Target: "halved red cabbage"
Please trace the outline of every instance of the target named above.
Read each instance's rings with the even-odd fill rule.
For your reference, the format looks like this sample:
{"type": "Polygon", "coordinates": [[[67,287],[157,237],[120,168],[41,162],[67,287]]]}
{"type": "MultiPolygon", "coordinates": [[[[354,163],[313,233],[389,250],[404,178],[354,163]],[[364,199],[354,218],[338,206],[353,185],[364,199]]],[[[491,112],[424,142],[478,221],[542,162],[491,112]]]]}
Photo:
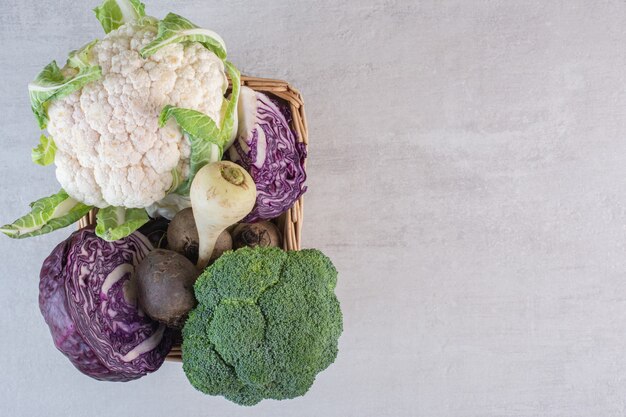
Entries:
{"type": "Polygon", "coordinates": [[[256,184],[257,192],[256,204],[251,213],[242,221],[248,223],[275,218],[290,208],[306,190],[304,184],[306,177],[304,166],[306,155],[306,144],[296,141],[296,133],[290,128],[291,112],[286,104],[275,98],[271,98],[264,94],[242,86],[239,102],[239,125],[237,138],[229,150],[228,158],[245,168],[251,175],[256,184]]]}
{"type": "Polygon", "coordinates": [[[115,381],[128,381],[136,379],[156,370],[161,366],[171,347],[171,334],[165,327],[147,317],[137,306],[135,294],[131,279],[135,267],[153,248],[149,241],[138,232],[115,242],[108,242],[96,236],[92,229],[84,229],[74,233],[65,241],[59,244],[44,262],[41,270],[39,303],[42,314],[51,331],[55,345],[81,372],[98,380],[115,381]]]}

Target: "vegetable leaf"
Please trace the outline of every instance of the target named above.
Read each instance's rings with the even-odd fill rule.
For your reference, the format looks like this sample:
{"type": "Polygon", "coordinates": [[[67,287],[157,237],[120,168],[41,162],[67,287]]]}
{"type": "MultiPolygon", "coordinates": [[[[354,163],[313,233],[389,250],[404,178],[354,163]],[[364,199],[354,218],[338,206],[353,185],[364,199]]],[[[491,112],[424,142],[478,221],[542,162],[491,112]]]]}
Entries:
{"type": "Polygon", "coordinates": [[[115,241],[127,236],[149,221],[149,217],[145,209],[139,209],[137,208],[129,209],[122,207],[114,207],[110,206],[99,210],[96,216],[97,220],[96,230],[96,234],[101,238],[108,241],[115,241]]]}
{"type": "Polygon", "coordinates": [[[8,236],[12,238],[25,238],[45,234],[72,224],[88,213],[92,207],[81,203],[73,199],[63,190],[58,193],[38,200],[30,204],[32,209],[30,213],[18,219],[11,224],[1,227],[0,231],[8,236]]]}
{"type": "Polygon", "coordinates": [[[235,139],[237,133],[236,130],[237,119],[238,113],[237,114],[238,103],[241,85],[241,78],[239,70],[234,65],[228,61],[224,61],[225,68],[231,80],[232,88],[231,97],[226,107],[221,131],[220,140],[223,143],[229,143],[235,139]]]}
{"type": "Polygon", "coordinates": [[[28,87],[32,110],[38,122],[41,129],[46,128],[48,119],[47,114],[47,109],[51,101],[65,97],[80,89],[87,84],[100,78],[102,69],[98,66],[90,66],[81,68],[77,70],[71,68],[62,71],[54,60],[42,70],[42,71],[28,87]]]}
{"type": "Polygon", "coordinates": [[[170,12],[164,19],[159,22],[157,37],[140,51],[142,56],[146,58],[152,55],[164,47],[171,44],[185,42],[191,42],[195,41],[200,43],[213,52],[223,61],[226,57],[226,47],[222,38],[216,33],[212,31],[200,28],[185,18],[170,12]]]}
{"type": "Polygon", "coordinates": [[[188,178],[176,189],[176,193],[184,195],[188,195],[191,182],[196,174],[204,165],[221,160],[224,149],[224,144],[221,140],[220,130],[216,124],[210,117],[203,113],[194,110],[175,107],[168,105],[163,109],[159,118],[159,123],[160,127],[164,126],[170,118],[174,118],[189,140],[191,145],[190,169],[188,178]]]}
{"type": "Polygon", "coordinates": [[[44,166],[50,165],[54,160],[57,147],[56,146],[53,138],[41,135],[40,140],[40,144],[36,147],[32,149],[31,157],[33,162],[39,165],[44,166]]]}
{"type": "Polygon", "coordinates": [[[171,171],[173,179],[172,184],[170,187],[167,192],[168,194],[174,191],[179,187],[183,180],[182,173],[180,169],[176,168],[171,171]]]}
{"type": "Polygon", "coordinates": [[[100,22],[106,34],[117,29],[124,24],[131,22],[137,21],[145,16],[145,5],[138,0],[105,0],[102,4],[94,9],[97,18],[100,22]]]}
{"type": "Polygon", "coordinates": [[[67,66],[74,68],[78,70],[82,70],[86,69],[91,66],[90,62],[92,54],[92,49],[96,44],[99,40],[94,40],[81,48],[77,50],[70,52],[67,62],[67,66]]]}

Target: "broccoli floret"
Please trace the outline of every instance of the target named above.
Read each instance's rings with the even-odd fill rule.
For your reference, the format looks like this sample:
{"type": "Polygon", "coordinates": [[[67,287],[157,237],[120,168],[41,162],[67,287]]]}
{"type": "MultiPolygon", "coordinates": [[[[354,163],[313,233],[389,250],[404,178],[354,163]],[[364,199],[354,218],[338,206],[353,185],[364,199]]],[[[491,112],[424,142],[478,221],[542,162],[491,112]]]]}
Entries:
{"type": "Polygon", "coordinates": [[[304,395],[312,385],[317,374],[333,363],[336,357],[338,339],[342,331],[342,316],[339,303],[334,293],[338,273],[330,260],[318,250],[305,250],[294,252],[285,252],[276,248],[258,248],[241,248],[223,255],[198,278],[194,288],[199,304],[190,314],[183,330],[183,368],[190,382],[197,389],[209,395],[220,395],[240,405],[253,405],[264,399],[287,399],[304,395]]]}

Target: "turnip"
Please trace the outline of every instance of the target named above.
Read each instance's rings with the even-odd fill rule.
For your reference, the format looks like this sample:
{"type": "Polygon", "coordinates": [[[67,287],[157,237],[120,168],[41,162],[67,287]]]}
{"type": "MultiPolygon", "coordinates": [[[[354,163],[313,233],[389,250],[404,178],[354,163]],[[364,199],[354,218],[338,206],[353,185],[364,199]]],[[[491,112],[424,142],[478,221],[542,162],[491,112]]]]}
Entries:
{"type": "Polygon", "coordinates": [[[209,262],[219,235],[228,227],[241,220],[253,209],[256,199],[256,186],[248,172],[238,165],[229,161],[219,161],[206,165],[198,171],[191,185],[190,196],[195,221],[199,238],[199,251],[197,267],[202,270],[209,262]]]}

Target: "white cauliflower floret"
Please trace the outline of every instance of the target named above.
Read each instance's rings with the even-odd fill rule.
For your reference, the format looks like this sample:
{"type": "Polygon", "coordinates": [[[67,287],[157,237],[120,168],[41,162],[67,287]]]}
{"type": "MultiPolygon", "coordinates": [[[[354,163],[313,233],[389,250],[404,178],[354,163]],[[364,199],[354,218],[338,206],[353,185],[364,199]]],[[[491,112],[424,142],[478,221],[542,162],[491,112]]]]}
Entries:
{"type": "Polygon", "coordinates": [[[158,116],[165,105],[192,109],[206,114],[220,125],[223,95],[228,85],[223,62],[214,54],[198,43],[169,45],[147,59],[141,57],[138,51],[156,37],[156,28],[149,26],[141,26],[131,23],[111,32],[93,47],[92,64],[102,67],[102,78],[63,99],[52,102],[48,110],[48,130],[58,147],[55,159],[57,179],[68,194],[75,199],[96,207],[119,206],[130,208],[144,208],[163,198],[173,182],[172,170],[179,168],[187,177],[190,152],[190,144],[172,119],[164,128],[158,128],[158,116]]]}

